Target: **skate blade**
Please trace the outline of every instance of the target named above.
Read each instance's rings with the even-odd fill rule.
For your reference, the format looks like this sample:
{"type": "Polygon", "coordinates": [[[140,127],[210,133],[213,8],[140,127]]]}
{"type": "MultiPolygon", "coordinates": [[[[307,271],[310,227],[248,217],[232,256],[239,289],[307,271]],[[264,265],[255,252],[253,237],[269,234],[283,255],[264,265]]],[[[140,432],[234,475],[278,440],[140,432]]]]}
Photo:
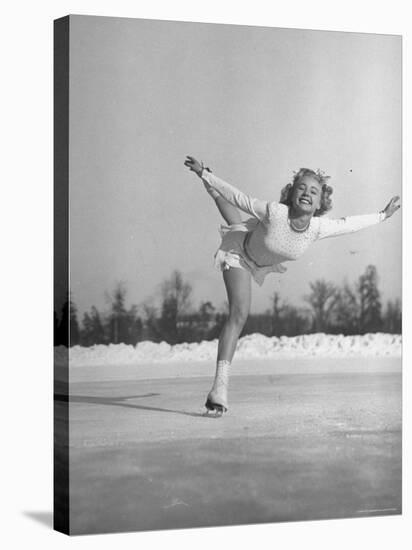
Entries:
{"type": "Polygon", "coordinates": [[[207,409],[203,416],[211,418],[218,418],[222,417],[224,412],[223,409],[207,409]]]}
{"type": "Polygon", "coordinates": [[[215,404],[207,399],[207,401],[205,405],[206,409],[205,416],[217,417],[221,417],[228,410],[223,405],[215,404]]]}

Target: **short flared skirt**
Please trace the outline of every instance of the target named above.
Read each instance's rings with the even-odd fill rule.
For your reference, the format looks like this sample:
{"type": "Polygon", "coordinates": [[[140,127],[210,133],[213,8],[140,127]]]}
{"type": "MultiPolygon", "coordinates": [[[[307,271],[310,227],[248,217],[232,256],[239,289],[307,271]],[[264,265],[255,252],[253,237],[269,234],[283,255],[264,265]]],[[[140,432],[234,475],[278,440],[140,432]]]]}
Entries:
{"type": "Polygon", "coordinates": [[[214,264],[217,269],[221,271],[225,271],[231,267],[236,268],[243,269],[249,272],[258,285],[262,285],[267,274],[272,272],[281,273],[286,272],[286,267],[281,264],[275,264],[268,266],[258,266],[246,252],[244,246],[244,242],[247,235],[255,228],[259,221],[252,218],[241,223],[227,226],[221,225],[219,231],[222,237],[222,241],[214,257],[214,264]]]}

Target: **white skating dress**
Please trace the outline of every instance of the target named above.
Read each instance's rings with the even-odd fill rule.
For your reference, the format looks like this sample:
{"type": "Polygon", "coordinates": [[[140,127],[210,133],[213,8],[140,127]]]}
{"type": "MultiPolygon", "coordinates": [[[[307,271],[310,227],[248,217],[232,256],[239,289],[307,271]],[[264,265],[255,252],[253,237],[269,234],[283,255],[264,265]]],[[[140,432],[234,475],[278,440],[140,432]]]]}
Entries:
{"type": "Polygon", "coordinates": [[[250,272],[256,282],[261,286],[267,274],[273,272],[282,273],[286,271],[285,262],[298,259],[309,247],[312,243],[318,240],[354,232],[382,222],[386,217],[383,212],[353,216],[337,219],[330,219],[322,217],[312,217],[309,227],[305,231],[299,232],[291,227],[288,215],[289,207],[276,201],[268,202],[253,198],[204,169],[201,178],[231,204],[253,217],[241,223],[228,226],[221,225],[220,231],[222,238],[221,244],[215,255],[215,266],[220,270],[224,270],[230,267],[242,268],[250,272]]]}

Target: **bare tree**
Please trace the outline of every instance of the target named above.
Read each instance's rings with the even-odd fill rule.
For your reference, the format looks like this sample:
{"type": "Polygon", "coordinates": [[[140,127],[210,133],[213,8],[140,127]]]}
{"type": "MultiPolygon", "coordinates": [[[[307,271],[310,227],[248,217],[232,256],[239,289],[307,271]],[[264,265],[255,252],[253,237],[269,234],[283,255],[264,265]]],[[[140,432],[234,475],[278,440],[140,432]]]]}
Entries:
{"type": "Polygon", "coordinates": [[[109,341],[116,344],[123,341],[122,335],[122,330],[126,314],[125,303],[127,291],[124,282],[118,282],[111,293],[106,293],[106,299],[110,304],[111,309],[108,320],[109,341]]]}
{"type": "Polygon", "coordinates": [[[401,303],[399,299],[395,299],[394,301],[388,301],[386,307],[385,312],[383,318],[383,327],[384,331],[394,334],[401,334],[402,330],[402,314],[401,303]]]}
{"type": "Polygon", "coordinates": [[[99,312],[95,306],[92,306],[90,313],[86,312],[84,314],[82,323],[83,327],[81,331],[81,341],[82,345],[87,346],[98,344],[102,344],[106,343],[106,339],[104,329],[104,324],[102,320],[99,312]]]}
{"type": "Polygon", "coordinates": [[[311,293],[305,296],[304,299],[312,307],[313,330],[323,332],[328,330],[331,322],[333,310],[336,304],[338,297],[338,292],[336,286],[330,282],[320,279],[310,284],[311,293]]]}
{"type": "Polygon", "coordinates": [[[111,294],[106,294],[106,298],[110,301],[111,309],[107,322],[107,327],[109,335],[109,342],[117,343],[135,344],[140,338],[142,330],[142,325],[141,321],[137,315],[137,305],[132,305],[128,310],[126,307],[126,299],[127,291],[124,282],[118,282],[111,294]]]}
{"type": "Polygon", "coordinates": [[[374,265],[368,265],[365,272],[359,279],[358,286],[360,309],[360,333],[373,332],[379,331],[382,327],[381,306],[380,292],[378,288],[378,279],[377,270],[374,265]]]}
{"type": "Polygon", "coordinates": [[[167,281],[166,279],[162,285],[161,290],[163,301],[174,301],[177,316],[187,313],[190,306],[190,296],[192,292],[192,287],[189,283],[184,281],[181,271],[175,270],[167,281]]]}
{"type": "Polygon", "coordinates": [[[159,321],[159,327],[163,338],[170,343],[176,343],[180,341],[182,336],[182,330],[179,330],[179,323],[184,315],[189,312],[190,304],[190,298],[192,291],[192,287],[189,283],[184,281],[182,274],[176,269],[172,274],[169,279],[164,282],[161,287],[162,302],[161,309],[161,313],[159,321]]]}
{"type": "Polygon", "coordinates": [[[280,303],[280,296],[278,292],[274,292],[272,299],[272,334],[274,334],[278,331],[280,330],[281,319],[281,315],[283,308],[280,303]]]}
{"type": "Polygon", "coordinates": [[[355,334],[359,333],[360,305],[355,291],[350,287],[348,283],[345,283],[343,287],[337,291],[337,298],[334,310],[334,324],[337,330],[346,334],[355,334]]]}

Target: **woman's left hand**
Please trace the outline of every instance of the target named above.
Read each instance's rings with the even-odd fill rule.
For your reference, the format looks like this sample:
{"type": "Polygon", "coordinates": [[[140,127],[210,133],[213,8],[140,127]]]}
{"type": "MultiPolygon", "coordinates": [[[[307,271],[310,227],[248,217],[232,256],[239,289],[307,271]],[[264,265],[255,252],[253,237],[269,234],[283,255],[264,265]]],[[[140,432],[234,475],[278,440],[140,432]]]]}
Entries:
{"type": "Polygon", "coordinates": [[[390,217],[400,208],[400,204],[397,204],[400,199],[399,195],[392,198],[383,211],[385,214],[386,218],[390,217]]]}

